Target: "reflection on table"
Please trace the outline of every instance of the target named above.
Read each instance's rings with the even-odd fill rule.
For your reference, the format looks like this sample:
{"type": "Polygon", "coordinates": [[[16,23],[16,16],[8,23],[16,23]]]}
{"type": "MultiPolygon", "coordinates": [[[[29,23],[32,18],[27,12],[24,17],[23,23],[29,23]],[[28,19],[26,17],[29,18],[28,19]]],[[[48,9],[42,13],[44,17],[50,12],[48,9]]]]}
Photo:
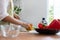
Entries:
{"type": "Polygon", "coordinates": [[[55,35],[48,35],[38,34],[38,33],[34,31],[29,31],[31,32],[20,32],[20,33],[17,37],[13,38],[9,37],[7,38],[0,36],[0,40],[60,40],[60,33],[58,33],[55,35]]]}

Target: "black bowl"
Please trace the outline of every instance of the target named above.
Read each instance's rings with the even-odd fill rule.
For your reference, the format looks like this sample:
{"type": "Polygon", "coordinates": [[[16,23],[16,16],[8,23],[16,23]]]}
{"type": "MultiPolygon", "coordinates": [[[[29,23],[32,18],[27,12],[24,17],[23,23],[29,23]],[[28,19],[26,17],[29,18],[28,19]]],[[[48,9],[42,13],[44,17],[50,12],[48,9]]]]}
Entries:
{"type": "Polygon", "coordinates": [[[59,30],[52,29],[48,29],[44,28],[44,29],[35,28],[36,31],[40,34],[55,34],[59,32],[59,30]]]}

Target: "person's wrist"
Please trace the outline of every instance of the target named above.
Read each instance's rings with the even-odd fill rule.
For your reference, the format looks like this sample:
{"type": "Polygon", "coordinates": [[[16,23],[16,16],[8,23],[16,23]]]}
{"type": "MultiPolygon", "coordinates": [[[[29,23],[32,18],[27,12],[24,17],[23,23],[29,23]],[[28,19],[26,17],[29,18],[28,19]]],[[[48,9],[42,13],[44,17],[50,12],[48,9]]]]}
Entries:
{"type": "Polygon", "coordinates": [[[26,23],[22,22],[21,25],[23,27],[27,26],[26,25],[26,23]]]}

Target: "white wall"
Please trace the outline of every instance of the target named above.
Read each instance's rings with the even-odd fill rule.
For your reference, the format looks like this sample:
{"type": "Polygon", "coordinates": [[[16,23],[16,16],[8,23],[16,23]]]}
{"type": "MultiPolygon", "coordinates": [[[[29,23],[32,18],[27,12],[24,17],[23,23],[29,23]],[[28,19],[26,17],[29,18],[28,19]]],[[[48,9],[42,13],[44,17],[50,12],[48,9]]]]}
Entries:
{"type": "Polygon", "coordinates": [[[45,17],[46,19],[47,13],[47,0],[21,0],[20,3],[20,5],[22,9],[22,11],[20,15],[21,19],[22,19],[34,24],[36,27],[37,25],[41,20],[42,17],[45,17]]]}

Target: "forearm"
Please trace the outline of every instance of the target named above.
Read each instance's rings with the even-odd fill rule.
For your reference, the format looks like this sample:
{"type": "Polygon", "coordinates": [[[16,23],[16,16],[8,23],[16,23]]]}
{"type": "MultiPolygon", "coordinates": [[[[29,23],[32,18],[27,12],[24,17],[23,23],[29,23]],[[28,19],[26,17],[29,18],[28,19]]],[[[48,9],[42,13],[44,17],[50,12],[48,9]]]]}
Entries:
{"type": "Polygon", "coordinates": [[[21,25],[23,24],[23,22],[16,19],[12,17],[8,16],[7,17],[2,20],[2,21],[9,22],[14,24],[21,25]]]}

